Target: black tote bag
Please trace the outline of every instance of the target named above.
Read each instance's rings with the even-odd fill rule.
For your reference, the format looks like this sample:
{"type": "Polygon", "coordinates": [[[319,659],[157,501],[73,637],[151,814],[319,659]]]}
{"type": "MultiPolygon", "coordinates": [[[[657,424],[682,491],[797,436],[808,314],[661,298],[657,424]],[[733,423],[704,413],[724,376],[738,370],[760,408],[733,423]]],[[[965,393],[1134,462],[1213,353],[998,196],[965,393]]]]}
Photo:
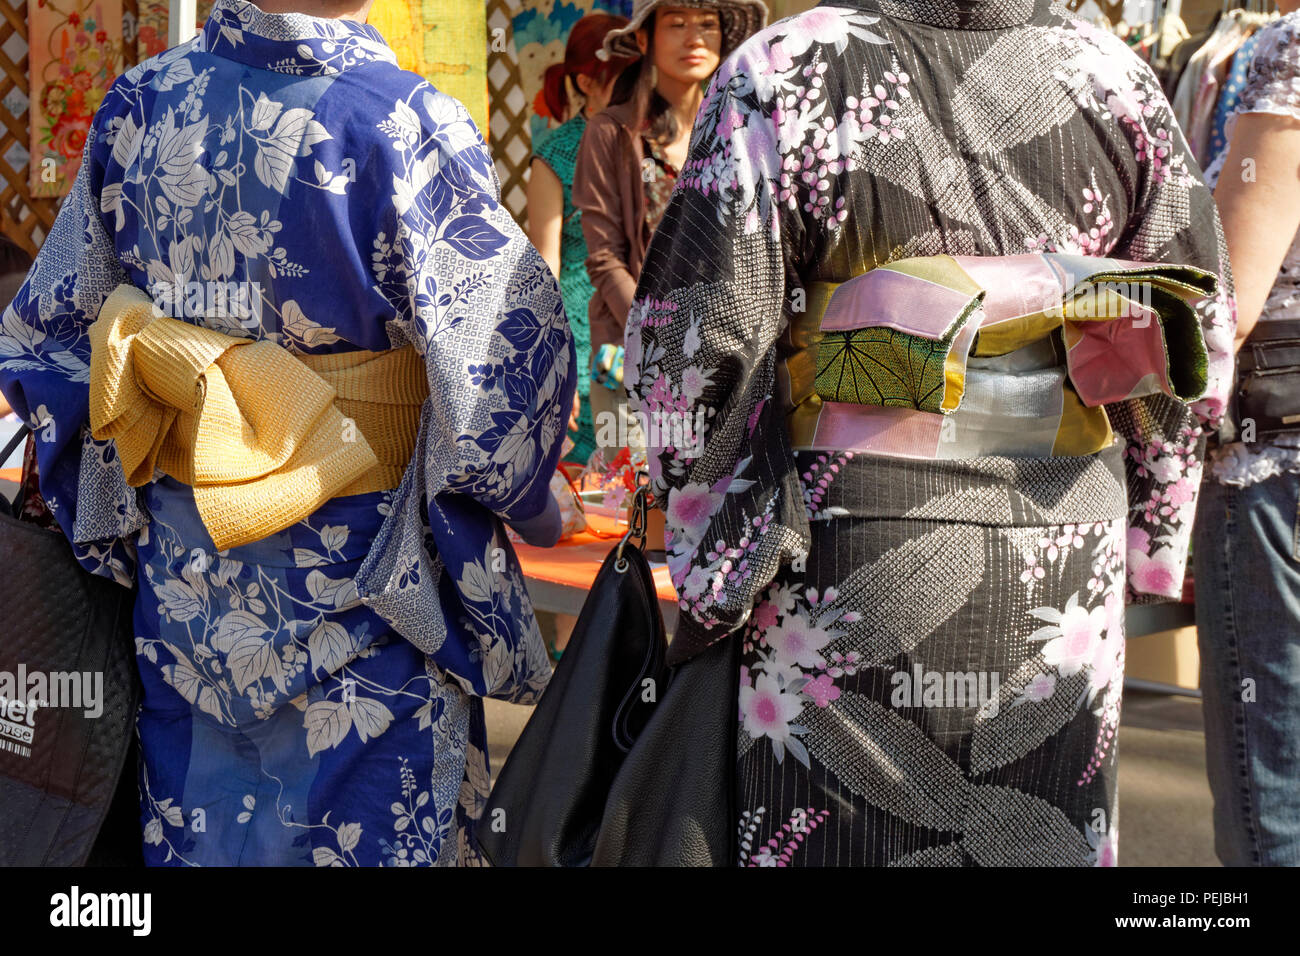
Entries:
{"type": "MultiPolygon", "coordinates": [[[[0,565],[6,576],[4,621],[0,624],[0,671],[10,676],[17,692],[0,706],[0,865],[130,865],[140,861],[140,837],[133,768],[134,721],[139,695],[131,622],[136,591],[86,571],[78,564],[64,535],[19,518],[22,501],[0,499],[0,565]],[[44,676],[50,706],[28,707],[27,688],[16,686],[25,674],[28,687],[37,674],[44,676]],[[113,805],[112,827],[103,826],[113,805]]],[[[24,430],[0,455],[3,462],[25,436],[24,430]]]]}
{"type": "Polygon", "coordinates": [[[478,826],[478,844],[489,862],[497,866],[730,865],[734,860],[734,821],[731,809],[739,667],[739,641],[727,640],[674,669],[665,667],[666,637],[651,569],[632,537],[644,538],[646,493],[642,488],[633,503],[632,528],[602,566],[550,684],[503,767],[478,826]]]}

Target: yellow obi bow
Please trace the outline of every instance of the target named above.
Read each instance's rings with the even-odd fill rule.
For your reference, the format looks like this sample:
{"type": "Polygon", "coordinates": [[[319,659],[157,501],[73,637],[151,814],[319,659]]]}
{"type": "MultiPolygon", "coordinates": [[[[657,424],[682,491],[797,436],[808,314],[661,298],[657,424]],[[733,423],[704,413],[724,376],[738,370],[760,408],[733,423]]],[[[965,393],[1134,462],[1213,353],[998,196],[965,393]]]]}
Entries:
{"type": "Polygon", "coordinates": [[[91,327],[90,424],[95,439],[114,439],[127,482],[134,487],[149,483],[158,469],[192,487],[198,512],[218,551],[260,540],[309,516],[331,497],[396,487],[412,452],[427,383],[421,358],[411,346],[385,352],[351,352],[299,357],[270,341],[238,338],[154,313],[154,302],[134,286],[122,285],[109,296],[91,327]]]}

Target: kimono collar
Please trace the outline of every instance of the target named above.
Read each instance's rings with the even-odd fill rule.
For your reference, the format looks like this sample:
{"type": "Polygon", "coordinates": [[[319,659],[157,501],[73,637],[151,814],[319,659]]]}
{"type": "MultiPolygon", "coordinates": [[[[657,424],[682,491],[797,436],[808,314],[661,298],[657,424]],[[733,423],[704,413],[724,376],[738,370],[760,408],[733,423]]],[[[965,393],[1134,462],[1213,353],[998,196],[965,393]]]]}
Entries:
{"type": "MultiPolygon", "coordinates": [[[[878,11],[886,16],[950,29],[971,30],[999,29],[1023,25],[1050,11],[1051,0],[861,0],[861,5],[878,11]]],[[[831,5],[842,5],[842,0],[826,0],[831,5]]]]}
{"type": "Polygon", "coordinates": [[[319,18],[301,14],[269,14],[247,0],[216,0],[200,37],[201,49],[258,68],[295,75],[313,76],[335,74],[354,67],[377,61],[397,63],[396,55],[374,27],[351,20],[319,18]]]}

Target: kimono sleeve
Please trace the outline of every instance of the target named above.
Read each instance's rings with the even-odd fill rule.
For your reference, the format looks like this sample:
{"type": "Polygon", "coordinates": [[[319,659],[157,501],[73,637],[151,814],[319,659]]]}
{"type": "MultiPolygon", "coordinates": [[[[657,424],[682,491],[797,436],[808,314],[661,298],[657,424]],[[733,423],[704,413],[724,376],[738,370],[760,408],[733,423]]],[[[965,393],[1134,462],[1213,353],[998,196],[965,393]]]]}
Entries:
{"type": "Polygon", "coordinates": [[[400,152],[391,196],[397,215],[395,242],[378,246],[392,261],[385,290],[396,307],[402,332],[424,354],[430,394],[425,468],[430,503],[443,494],[465,495],[512,526],[530,543],[552,545],[559,534],[559,509],[548,489],[557,464],[576,385],[574,346],[557,285],[547,266],[499,200],[499,185],[486,146],[460,103],[428,88],[412,106],[423,111],[430,149],[422,153],[417,143],[400,152]]]}
{"type": "Polygon", "coordinates": [[[1140,117],[1123,125],[1135,137],[1139,166],[1138,188],[1129,225],[1111,255],[1139,261],[1190,264],[1219,276],[1219,292],[1196,303],[1208,352],[1208,386],[1204,398],[1189,407],[1160,394],[1107,406],[1115,432],[1124,442],[1129,497],[1128,578],[1130,600],[1139,603],[1181,599],[1198,493],[1204,467],[1207,434],[1221,424],[1233,382],[1236,311],[1226,247],[1214,199],[1154,77],[1146,70],[1142,92],[1146,105],[1140,117]]]}
{"type": "Polygon", "coordinates": [[[89,435],[90,328],[106,296],[127,279],[101,214],[99,200],[104,193],[103,160],[112,144],[101,137],[106,115],[103,111],[89,131],[78,174],[26,280],[0,318],[0,388],[17,414],[34,430],[41,493],[84,568],[130,587],[134,579],[135,553],[132,533],[144,524],[135,491],[127,486],[112,441],[97,442],[89,435]]]}
{"type": "Polygon", "coordinates": [[[550,546],[561,531],[559,507],[548,489],[559,459],[576,386],[575,349],[555,278],[499,200],[499,185],[485,145],[461,103],[424,85],[397,102],[385,128],[392,139],[391,203],[385,202],[372,260],[379,289],[396,312],[388,327],[392,343],[411,342],[423,356],[429,389],[412,462],[393,498],[392,512],[357,574],[362,599],[470,693],[521,702],[533,701],[545,687],[551,671],[519,564],[502,523],[512,526],[527,543],[550,546]]]}
{"type": "Polygon", "coordinates": [[[665,513],[667,558],[682,613],[669,657],[681,661],[741,626],[782,563],[807,554],[811,532],[777,387],[777,340],[786,324],[786,289],[797,280],[795,263],[786,248],[800,248],[801,222],[774,194],[780,166],[775,126],[762,109],[744,72],[716,75],[697,118],[687,162],[647,254],[627,328],[624,380],[646,433],[652,493],[665,513]]]}

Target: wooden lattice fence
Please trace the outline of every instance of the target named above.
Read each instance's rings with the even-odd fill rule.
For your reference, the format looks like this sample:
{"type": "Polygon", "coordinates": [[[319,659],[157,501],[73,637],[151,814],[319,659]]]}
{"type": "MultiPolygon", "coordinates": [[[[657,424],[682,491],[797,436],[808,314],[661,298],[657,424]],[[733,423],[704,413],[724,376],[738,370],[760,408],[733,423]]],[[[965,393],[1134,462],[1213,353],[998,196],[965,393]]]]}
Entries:
{"type": "MultiPolygon", "coordinates": [[[[0,232],[34,256],[56,216],[60,200],[33,198],[30,193],[28,169],[30,136],[29,132],[28,7],[26,0],[0,0],[0,152],[0,232]]],[[[124,33],[125,41],[123,51],[124,69],[136,63],[135,39],[137,8],[136,0],[123,0],[124,33]]]]}
{"type": "Polygon", "coordinates": [[[489,127],[489,140],[502,188],[503,203],[521,226],[526,226],[526,183],[531,154],[531,141],[528,126],[532,106],[525,100],[511,21],[521,8],[521,0],[487,0],[489,48],[487,66],[490,110],[489,127]]]}

